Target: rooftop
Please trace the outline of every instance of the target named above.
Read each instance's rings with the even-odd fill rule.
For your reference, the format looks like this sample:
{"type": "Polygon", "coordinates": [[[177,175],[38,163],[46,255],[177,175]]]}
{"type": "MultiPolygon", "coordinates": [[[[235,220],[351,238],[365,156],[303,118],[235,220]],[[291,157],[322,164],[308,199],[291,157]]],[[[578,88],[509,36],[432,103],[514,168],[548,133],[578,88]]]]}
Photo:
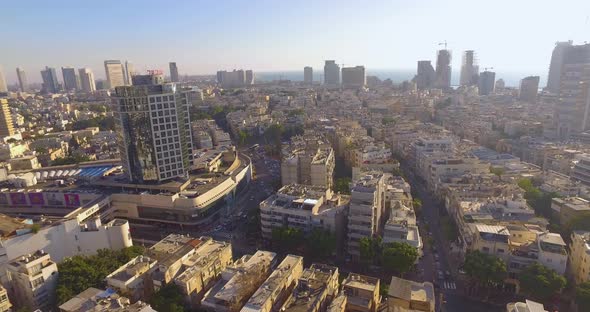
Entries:
{"type": "Polygon", "coordinates": [[[389,288],[389,297],[393,297],[402,299],[409,302],[410,301],[428,302],[434,305],[435,297],[434,288],[432,283],[428,282],[420,283],[400,278],[393,276],[389,288]]]}

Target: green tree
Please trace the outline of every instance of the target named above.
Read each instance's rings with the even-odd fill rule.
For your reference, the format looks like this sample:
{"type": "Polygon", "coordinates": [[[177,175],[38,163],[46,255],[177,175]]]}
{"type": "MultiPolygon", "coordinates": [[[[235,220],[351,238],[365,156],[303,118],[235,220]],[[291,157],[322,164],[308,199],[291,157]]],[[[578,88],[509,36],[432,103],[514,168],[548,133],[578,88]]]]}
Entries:
{"type": "Polygon", "coordinates": [[[505,172],[503,168],[498,168],[490,167],[490,173],[494,174],[499,177],[501,177],[504,173],[505,172]]]}
{"type": "Polygon", "coordinates": [[[487,287],[493,284],[498,284],[503,281],[507,274],[507,270],[506,265],[503,260],[494,256],[482,253],[476,250],[468,252],[465,259],[464,268],[467,275],[471,278],[472,282],[487,287]]]}
{"type": "Polygon", "coordinates": [[[247,132],[243,131],[244,130],[239,130],[238,133],[238,141],[239,145],[243,145],[246,144],[247,141],[249,136],[248,136],[247,132]]]}
{"type": "Polygon", "coordinates": [[[380,237],[374,238],[364,237],[359,241],[360,247],[359,245],[360,253],[360,259],[362,263],[366,266],[368,266],[372,264],[376,264],[380,257],[381,253],[382,241],[380,237]]]}
{"type": "Polygon", "coordinates": [[[576,289],[576,302],[578,306],[578,310],[581,311],[590,311],[590,282],[584,282],[579,285],[576,289]]]}
{"type": "Polygon", "coordinates": [[[418,253],[416,248],[406,243],[393,242],[395,243],[384,244],[386,245],[383,247],[382,256],[382,263],[385,269],[391,272],[396,272],[402,274],[410,270],[414,264],[418,256],[418,253]]]}
{"type": "Polygon", "coordinates": [[[520,284],[522,291],[533,297],[538,298],[543,300],[548,299],[557,294],[565,287],[566,281],[564,277],[560,275],[555,271],[535,262],[524,269],[519,275],[520,284]]]}
{"type": "Polygon", "coordinates": [[[289,251],[290,252],[298,248],[303,244],[304,240],[303,232],[299,229],[288,227],[283,227],[281,228],[274,228],[271,234],[272,244],[274,248],[280,251],[285,252],[289,251]]]}
{"type": "Polygon", "coordinates": [[[419,198],[415,197],[412,202],[412,204],[416,214],[419,215],[421,212],[422,206],[422,202],[419,198]]]}
{"type": "Polygon", "coordinates": [[[336,238],[334,234],[329,231],[320,229],[313,229],[309,236],[308,241],[313,243],[306,244],[307,249],[307,253],[309,257],[319,260],[326,258],[332,255],[335,250],[336,246],[336,238]]]}
{"type": "Polygon", "coordinates": [[[534,181],[528,178],[525,178],[518,180],[517,185],[525,191],[525,195],[524,196],[528,203],[535,211],[538,215],[542,215],[546,217],[551,217],[551,207],[552,199],[560,195],[554,192],[547,193],[543,192],[535,186],[534,181]]]}
{"type": "Polygon", "coordinates": [[[350,195],[350,188],[351,178],[346,177],[342,178],[337,178],[334,184],[334,191],[339,193],[344,194],[350,195]]]}
{"type": "Polygon", "coordinates": [[[183,296],[180,289],[177,285],[173,283],[169,283],[163,287],[157,292],[153,295],[149,302],[153,309],[158,311],[175,312],[181,312],[185,311],[184,306],[183,296]]]}
{"type": "Polygon", "coordinates": [[[59,274],[57,284],[57,302],[61,304],[90,287],[101,288],[105,287],[104,281],[105,277],[135,257],[143,253],[143,248],[139,246],[134,246],[117,251],[106,249],[99,250],[96,255],[88,256],[76,256],[68,258],[58,265],[59,274]]]}

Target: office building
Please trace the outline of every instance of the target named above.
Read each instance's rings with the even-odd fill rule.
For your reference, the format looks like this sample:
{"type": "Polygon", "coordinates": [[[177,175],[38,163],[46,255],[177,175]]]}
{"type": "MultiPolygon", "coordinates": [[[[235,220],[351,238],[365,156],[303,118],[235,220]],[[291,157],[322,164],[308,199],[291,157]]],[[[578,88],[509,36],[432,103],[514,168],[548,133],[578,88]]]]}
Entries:
{"type": "Polygon", "coordinates": [[[189,169],[192,152],[192,136],[190,126],[189,103],[187,94],[180,91],[176,84],[150,84],[115,88],[112,98],[115,109],[115,117],[118,123],[118,132],[119,148],[124,169],[130,181],[137,183],[152,182],[168,180],[178,177],[186,177],[189,169]]]}
{"type": "Polygon", "coordinates": [[[7,267],[7,273],[9,284],[14,294],[13,301],[16,308],[28,308],[31,310],[40,309],[43,311],[49,311],[54,303],[58,276],[58,271],[57,264],[51,260],[50,255],[42,250],[39,250],[35,252],[18,258],[10,262],[7,267]]]}
{"type": "Polygon", "coordinates": [[[539,76],[529,76],[524,78],[520,81],[519,94],[519,99],[526,102],[533,103],[537,102],[538,91],[540,78],[539,76]]]}
{"type": "Polygon", "coordinates": [[[550,92],[558,94],[561,86],[561,77],[562,73],[563,63],[565,52],[568,48],[572,46],[573,42],[572,40],[565,42],[556,42],[554,50],[553,49],[549,70],[546,89],[550,92]]]}
{"type": "Polygon", "coordinates": [[[0,98],[0,139],[5,137],[14,135],[15,133],[13,121],[10,109],[8,105],[8,100],[0,98]]]}
{"type": "Polygon", "coordinates": [[[252,70],[246,70],[245,73],[245,84],[248,85],[253,85],[254,83],[254,78],[255,80],[254,74],[252,70]]]}
{"type": "Polygon", "coordinates": [[[573,134],[582,132],[590,128],[590,44],[574,45],[565,48],[562,63],[559,94],[559,102],[555,107],[555,126],[557,130],[557,136],[563,139],[568,138],[573,134]]]}
{"type": "Polygon", "coordinates": [[[340,84],[340,68],[338,64],[336,64],[334,60],[327,60],[325,61],[324,70],[324,84],[327,85],[332,86],[336,86],[340,84]]]}
{"type": "Polygon", "coordinates": [[[114,88],[120,86],[126,86],[126,77],[123,65],[120,60],[106,60],[104,62],[106,77],[107,82],[108,80],[108,88],[114,88]]]}
{"type": "Polygon", "coordinates": [[[382,172],[377,171],[373,172],[369,172],[353,183],[351,190],[351,198],[349,207],[348,224],[348,234],[347,251],[353,258],[358,260],[360,256],[360,240],[363,238],[371,238],[378,234],[382,218],[385,186],[385,177],[382,172]]]}
{"type": "Polygon", "coordinates": [[[313,82],[313,68],[308,66],[304,67],[304,83],[307,84],[312,84],[313,82]]]}
{"type": "Polygon", "coordinates": [[[366,81],[365,66],[357,66],[353,67],[342,67],[342,86],[346,88],[362,88],[366,85],[366,81]]]}
{"type": "Polygon", "coordinates": [[[60,85],[58,81],[55,68],[50,68],[46,66],[44,70],[41,71],[42,81],[43,79],[42,91],[46,93],[57,93],[61,91],[60,85]]]}
{"type": "Polygon", "coordinates": [[[495,90],[495,72],[488,71],[486,70],[480,74],[478,85],[479,95],[488,95],[492,94],[495,90]]]}
{"type": "Polygon", "coordinates": [[[436,70],[436,87],[443,89],[449,89],[451,85],[451,64],[452,56],[450,50],[444,49],[438,51],[437,55],[436,70]]]}
{"type": "Polygon", "coordinates": [[[25,71],[22,68],[18,67],[17,67],[16,71],[19,84],[19,87],[22,92],[28,92],[29,90],[28,83],[25,71]]]}
{"type": "Polygon", "coordinates": [[[163,84],[164,82],[164,77],[163,72],[155,70],[151,70],[153,71],[149,71],[149,74],[143,75],[134,75],[132,78],[131,85],[135,86],[148,85],[156,85],[163,84]]]}
{"type": "Polygon", "coordinates": [[[469,86],[476,85],[478,80],[479,72],[479,67],[477,64],[477,60],[475,56],[475,52],[472,50],[466,50],[463,55],[461,71],[460,76],[460,86],[469,86]]]}
{"type": "Polygon", "coordinates": [[[8,297],[8,295],[7,291],[4,287],[0,285],[0,312],[9,312],[11,309],[12,305],[8,297]]]}
{"type": "Polygon", "coordinates": [[[422,61],[418,61],[417,68],[417,73],[413,80],[415,82],[418,89],[427,89],[435,87],[436,77],[436,73],[434,69],[431,64],[431,61],[424,60],[422,61]]]}
{"type": "Polygon", "coordinates": [[[87,93],[92,93],[96,91],[96,86],[94,76],[92,70],[89,68],[80,68],[79,71],[80,82],[81,90],[87,93]]]}
{"type": "Polygon", "coordinates": [[[136,75],[135,69],[133,64],[127,61],[125,61],[125,66],[124,70],[125,78],[125,85],[131,85],[133,76],[136,75]]]}
{"type": "Polygon", "coordinates": [[[8,92],[8,90],[6,81],[5,77],[1,68],[0,69],[0,93],[4,93],[8,92]]]}
{"type": "Polygon", "coordinates": [[[435,293],[433,284],[429,282],[417,282],[393,276],[389,287],[387,305],[388,303],[388,311],[414,311],[435,312],[435,293]]]}
{"type": "Polygon", "coordinates": [[[64,84],[64,90],[67,92],[76,91],[80,89],[80,81],[75,69],[72,67],[62,67],[62,72],[64,84]]]}
{"type": "MultiPolygon", "coordinates": [[[[234,70],[230,72],[224,70],[222,71],[218,71],[217,74],[218,83],[220,83],[223,88],[235,88],[244,87],[247,83],[246,76],[246,72],[243,70],[234,70]]],[[[252,78],[253,80],[253,75],[252,78]]]]}
{"type": "Polygon", "coordinates": [[[170,77],[170,81],[173,82],[178,82],[180,81],[179,78],[178,68],[176,62],[171,62],[169,63],[170,77]]]}

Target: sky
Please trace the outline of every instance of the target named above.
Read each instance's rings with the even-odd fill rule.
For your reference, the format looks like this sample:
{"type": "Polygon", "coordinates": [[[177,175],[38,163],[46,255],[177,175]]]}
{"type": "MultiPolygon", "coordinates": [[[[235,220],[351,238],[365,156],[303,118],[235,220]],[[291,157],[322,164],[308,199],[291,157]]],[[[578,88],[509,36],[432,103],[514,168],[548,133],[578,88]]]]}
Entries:
{"type": "Polygon", "coordinates": [[[546,76],[553,47],[556,41],[572,40],[579,45],[590,40],[590,0],[447,0],[356,0],[233,0],[202,1],[198,0],[111,0],[91,1],[69,0],[2,0],[0,6],[0,65],[10,85],[16,82],[15,67],[25,68],[29,82],[40,82],[40,69],[47,65],[56,68],[67,66],[92,68],[97,79],[105,78],[103,60],[118,59],[131,61],[141,73],[150,68],[168,71],[168,62],[176,61],[181,74],[213,74],[220,69],[245,68],[260,72],[292,70],[301,70],[305,66],[313,66],[315,70],[321,70],[325,59],[332,59],[347,66],[364,65],[368,71],[380,69],[415,70],[417,60],[435,60],[436,50],[443,46],[437,43],[446,41],[453,54],[453,71],[459,70],[462,51],[472,49],[476,51],[481,68],[493,67],[499,77],[504,73],[546,76]]]}

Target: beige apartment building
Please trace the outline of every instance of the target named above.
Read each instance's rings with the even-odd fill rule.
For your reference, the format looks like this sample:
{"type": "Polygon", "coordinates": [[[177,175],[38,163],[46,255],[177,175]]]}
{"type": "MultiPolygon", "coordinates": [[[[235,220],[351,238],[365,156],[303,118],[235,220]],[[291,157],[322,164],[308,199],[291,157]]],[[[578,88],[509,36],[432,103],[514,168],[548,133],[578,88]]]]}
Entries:
{"type": "Polygon", "coordinates": [[[435,295],[433,283],[425,282],[421,283],[400,278],[393,276],[389,288],[387,304],[388,304],[387,312],[412,311],[416,311],[435,312],[435,295]]]}
{"type": "Polygon", "coordinates": [[[578,284],[590,281],[590,232],[582,231],[574,231],[572,234],[571,239],[569,259],[569,271],[573,278],[576,284],[578,284]]]}
{"type": "Polygon", "coordinates": [[[7,291],[4,287],[0,285],[0,312],[7,312],[11,310],[12,305],[8,297],[8,295],[7,291]]]}
{"type": "Polygon", "coordinates": [[[553,214],[559,221],[561,225],[566,225],[572,220],[576,218],[584,216],[590,218],[590,201],[579,197],[569,197],[567,198],[553,198],[551,206],[553,214]]]}
{"type": "Polygon", "coordinates": [[[380,285],[380,280],[377,278],[360,275],[361,274],[350,273],[346,279],[342,283],[342,287],[341,296],[347,297],[346,298],[345,310],[340,311],[353,312],[377,312],[381,303],[381,297],[379,293],[380,285]]]}
{"type": "Polygon", "coordinates": [[[287,255],[284,259],[252,296],[241,310],[243,312],[267,312],[276,311],[280,308],[296,287],[299,279],[302,275],[303,271],[303,256],[287,255]]]}
{"type": "Polygon", "coordinates": [[[320,186],[331,189],[333,186],[333,174],[335,166],[335,161],[334,150],[330,147],[321,147],[314,149],[309,148],[293,150],[290,155],[284,158],[281,165],[281,179],[282,185],[295,184],[293,183],[320,186]]]}
{"type": "Polygon", "coordinates": [[[57,284],[58,272],[57,264],[51,260],[50,255],[41,250],[16,259],[10,262],[7,266],[8,282],[13,293],[11,296],[14,301],[15,307],[33,310],[37,309],[46,310],[50,310],[55,302],[55,293],[57,284]]]}
{"type": "Polygon", "coordinates": [[[325,311],[329,303],[337,296],[339,289],[339,272],[337,267],[322,264],[314,263],[311,267],[304,270],[296,286],[293,290],[292,294],[288,297],[280,311],[289,312],[316,312],[325,311]]]}
{"type": "Polygon", "coordinates": [[[143,299],[149,298],[154,292],[154,288],[150,277],[150,273],[157,264],[157,260],[150,258],[146,256],[140,255],[122,266],[110,274],[105,279],[108,287],[115,289],[120,294],[128,298],[133,302],[143,299]]]}
{"type": "Polygon", "coordinates": [[[0,139],[7,136],[11,136],[15,134],[14,126],[12,117],[8,103],[8,99],[0,99],[0,139]]]}

